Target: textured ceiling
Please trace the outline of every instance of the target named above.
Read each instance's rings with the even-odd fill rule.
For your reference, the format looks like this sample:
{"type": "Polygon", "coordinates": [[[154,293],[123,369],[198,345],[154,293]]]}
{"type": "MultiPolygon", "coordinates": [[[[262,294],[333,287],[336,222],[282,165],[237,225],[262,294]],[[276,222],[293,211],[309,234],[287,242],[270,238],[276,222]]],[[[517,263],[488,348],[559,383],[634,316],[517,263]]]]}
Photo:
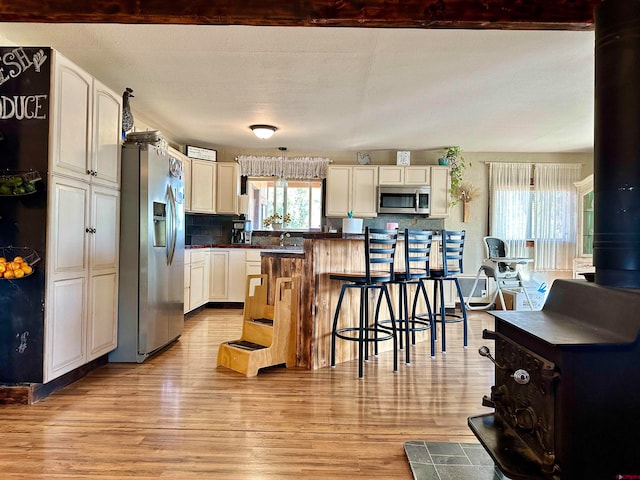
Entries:
{"type": "Polygon", "coordinates": [[[268,148],[284,145],[297,151],[420,150],[460,144],[466,151],[505,152],[556,152],[593,150],[594,32],[567,31],[453,30],[158,25],[0,23],[0,35],[14,44],[52,46],[117,91],[134,88],[133,111],[178,143],[215,147],[268,148]],[[247,126],[256,123],[274,124],[280,130],[266,142],[254,138],[247,126]]]}

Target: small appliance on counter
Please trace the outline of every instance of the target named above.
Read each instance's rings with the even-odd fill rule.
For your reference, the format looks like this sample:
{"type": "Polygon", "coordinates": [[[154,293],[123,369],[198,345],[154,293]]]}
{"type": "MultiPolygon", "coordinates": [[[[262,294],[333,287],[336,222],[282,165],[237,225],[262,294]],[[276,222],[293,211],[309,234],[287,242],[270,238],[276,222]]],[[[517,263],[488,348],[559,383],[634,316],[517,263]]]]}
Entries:
{"type": "Polygon", "coordinates": [[[247,220],[234,220],[233,225],[231,239],[231,244],[251,244],[252,228],[251,221],[247,220]]]}

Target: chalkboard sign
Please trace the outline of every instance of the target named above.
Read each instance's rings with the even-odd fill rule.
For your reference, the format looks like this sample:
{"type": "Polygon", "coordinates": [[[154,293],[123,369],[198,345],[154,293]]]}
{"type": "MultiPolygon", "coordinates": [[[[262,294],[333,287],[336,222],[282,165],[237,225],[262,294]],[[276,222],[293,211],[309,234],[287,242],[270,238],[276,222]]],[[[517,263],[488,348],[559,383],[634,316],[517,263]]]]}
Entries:
{"type": "Polygon", "coordinates": [[[51,59],[51,49],[46,47],[14,47],[0,47],[0,179],[9,180],[0,197],[0,249],[8,255],[15,251],[7,247],[27,247],[36,251],[41,260],[33,267],[33,273],[25,278],[13,279],[0,278],[0,383],[43,382],[46,241],[47,185],[51,59]],[[12,178],[31,179],[37,177],[42,179],[31,185],[29,195],[21,195],[22,190],[11,185],[12,178]]]}

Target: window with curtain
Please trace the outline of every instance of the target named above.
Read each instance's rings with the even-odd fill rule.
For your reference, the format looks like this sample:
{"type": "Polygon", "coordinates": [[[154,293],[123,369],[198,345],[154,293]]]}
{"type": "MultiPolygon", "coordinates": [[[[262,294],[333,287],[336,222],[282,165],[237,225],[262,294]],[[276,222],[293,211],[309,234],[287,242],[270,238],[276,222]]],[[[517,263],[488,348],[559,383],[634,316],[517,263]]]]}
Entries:
{"type": "Polygon", "coordinates": [[[249,199],[249,215],[254,230],[261,230],[266,229],[261,222],[267,217],[277,212],[282,216],[289,214],[291,218],[288,228],[301,230],[320,229],[322,220],[322,181],[318,179],[314,180],[289,180],[287,187],[278,187],[274,179],[268,178],[249,177],[247,181],[247,192],[249,199]]]}
{"type": "Polygon", "coordinates": [[[490,213],[490,234],[504,240],[508,246],[510,256],[527,257],[526,240],[531,237],[531,214],[532,208],[531,185],[531,173],[532,165],[528,163],[489,163],[490,213]]]}
{"type": "Polygon", "coordinates": [[[534,168],[534,191],[532,223],[532,237],[534,241],[534,269],[539,270],[570,270],[572,266],[572,261],[576,253],[577,217],[577,193],[574,184],[580,177],[581,165],[536,164],[534,168]]]}
{"type": "Polygon", "coordinates": [[[503,239],[509,246],[509,251],[512,256],[528,256],[526,245],[527,240],[534,240],[534,270],[571,270],[572,260],[575,255],[577,198],[574,182],[579,180],[581,166],[569,164],[491,163],[489,176],[490,198],[490,234],[503,239]]]}

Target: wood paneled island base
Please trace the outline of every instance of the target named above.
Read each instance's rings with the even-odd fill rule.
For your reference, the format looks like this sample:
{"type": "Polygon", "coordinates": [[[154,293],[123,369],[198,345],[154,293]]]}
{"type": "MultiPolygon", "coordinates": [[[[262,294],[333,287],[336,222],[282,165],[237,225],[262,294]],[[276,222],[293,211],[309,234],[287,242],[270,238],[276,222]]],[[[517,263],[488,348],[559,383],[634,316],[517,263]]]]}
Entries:
{"type": "MultiPolygon", "coordinates": [[[[313,370],[330,366],[330,343],[333,318],[341,288],[341,282],[329,280],[329,272],[364,270],[364,235],[328,235],[324,234],[304,239],[303,254],[284,251],[270,251],[262,253],[261,264],[261,273],[269,275],[269,285],[275,285],[275,277],[301,276],[300,312],[296,328],[296,366],[313,370]]],[[[354,292],[346,293],[341,311],[340,326],[358,326],[359,298],[354,292]]],[[[357,359],[357,342],[338,341],[336,343],[336,363],[357,359]]],[[[396,256],[396,266],[402,261],[402,245],[399,241],[396,256]]],[[[380,342],[379,347],[380,351],[390,350],[393,342],[380,342]]],[[[383,304],[380,314],[382,318],[391,318],[388,310],[383,304]]],[[[397,306],[397,292],[391,287],[392,302],[397,306]]],[[[417,341],[423,342],[429,332],[418,334],[417,341]]],[[[272,303],[274,291],[269,290],[268,301],[272,303]]],[[[371,313],[376,308],[372,297],[370,303],[371,313]]],[[[425,355],[429,355],[428,347],[425,343],[425,355]]]]}

